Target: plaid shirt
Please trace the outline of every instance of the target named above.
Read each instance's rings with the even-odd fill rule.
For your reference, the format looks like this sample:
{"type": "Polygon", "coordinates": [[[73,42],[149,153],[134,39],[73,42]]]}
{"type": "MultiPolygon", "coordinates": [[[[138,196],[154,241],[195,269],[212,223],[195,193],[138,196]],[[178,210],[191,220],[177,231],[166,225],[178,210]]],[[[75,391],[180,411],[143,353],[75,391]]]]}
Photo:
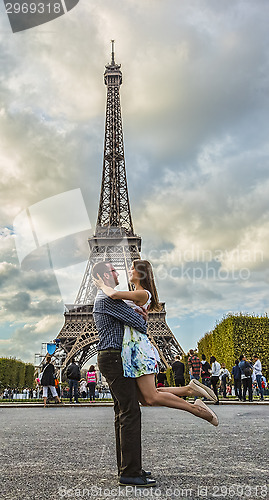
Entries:
{"type": "Polygon", "coordinates": [[[192,368],[192,372],[193,376],[198,376],[200,373],[200,369],[202,366],[202,364],[200,360],[197,356],[194,355],[189,357],[188,362],[189,368],[192,368]]]}
{"type": "Polygon", "coordinates": [[[121,300],[114,300],[107,296],[100,290],[97,295],[94,304],[93,314],[95,323],[99,334],[99,342],[97,348],[98,351],[111,348],[122,350],[122,345],[124,330],[124,324],[134,328],[142,333],[147,333],[147,324],[143,318],[131,308],[121,300]]]}

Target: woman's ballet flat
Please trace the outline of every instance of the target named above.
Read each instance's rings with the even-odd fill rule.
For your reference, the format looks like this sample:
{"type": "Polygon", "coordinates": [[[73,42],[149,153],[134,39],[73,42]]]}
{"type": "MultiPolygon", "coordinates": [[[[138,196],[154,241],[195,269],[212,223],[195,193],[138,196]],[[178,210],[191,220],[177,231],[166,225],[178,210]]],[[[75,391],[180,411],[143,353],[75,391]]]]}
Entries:
{"type": "Polygon", "coordinates": [[[206,410],[213,415],[213,419],[208,423],[210,423],[215,426],[217,426],[219,425],[219,421],[217,416],[202,400],[198,399],[197,399],[194,404],[194,405],[199,406],[204,409],[206,410]]]}
{"type": "Polygon", "coordinates": [[[194,379],[192,379],[189,384],[189,386],[193,389],[195,393],[194,395],[197,396],[199,396],[198,395],[215,402],[217,401],[217,398],[213,390],[199,382],[198,380],[194,379]]]}

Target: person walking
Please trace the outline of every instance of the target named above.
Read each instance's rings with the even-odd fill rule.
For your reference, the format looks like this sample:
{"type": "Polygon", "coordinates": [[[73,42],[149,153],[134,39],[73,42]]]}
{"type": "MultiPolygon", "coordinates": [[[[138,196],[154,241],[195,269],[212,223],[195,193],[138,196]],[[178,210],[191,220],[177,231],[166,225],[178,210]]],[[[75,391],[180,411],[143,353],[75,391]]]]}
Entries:
{"type": "Polygon", "coordinates": [[[185,386],[185,379],[184,375],[185,367],[184,363],[181,361],[180,362],[181,357],[179,355],[175,355],[175,360],[172,365],[172,370],[174,375],[175,385],[176,387],[180,387],[185,386]]]}
{"type": "Polygon", "coordinates": [[[253,367],[253,376],[254,382],[256,379],[258,385],[259,393],[260,400],[263,401],[264,399],[264,392],[262,386],[262,367],[261,362],[258,356],[255,354],[253,358],[254,362],[253,367]]]}
{"type": "Polygon", "coordinates": [[[218,405],[219,403],[218,390],[217,385],[218,385],[221,367],[220,363],[217,361],[215,356],[211,356],[210,360],[211,366],[211,382],[213,389],[214,392],[216,396],[217,400],[217,401],[214,403],[218,405]]]}
{"type": "Polygon", "coordinates": [[[81,376],[79,366],[76,364],[74,356],[71,361],[71,364],[68,365],[66,374],[69,382],[69,399],[70,403],[72,403],[73,393],[73,389],[74,391],[74,401],[77,405],[79,403],[78,398],[78,381],[80,380],[81,376]]]}
{"type": "Polygon", "coordinates": [[[243,390],[242,401],[246,402],[246,395],[248,391],[248,396],[249,402],[253,402],[252,381],[252,367],[251,363],[246,360],[246,356],[244,355],[240,355],[239,361],[239,366],[241,373],[241,377],[243,388],[243,390]]]}
{"type": "Polygon", "coordinates": [[[234,389],[236,397],[241,401],[242,399],[241,377],[241,371],[239,367],[239,361],[237,358],[235,361],[235,365],[233,366],[232,371],[231,373],[234,379],[234,389]]]}
{"type": "Polygon", "coordinates": [[[94,365],[91,365],[87,373],[87,385],[89,392],[90,401],[95,401],[95,390],[97,381],[97,377],[94,365]]]}
{"type": "Polygon", "coordinates": [[[46,363],[44,367],[40,381],[40,383],[43,387],[43,393],[44,407],[48,406],[47,405],[48,390],[49,388],[51,392],[53,397],[55,398],[55,402],[60,403],[61,401],[57,393],[55,386],[55,376],[54,378],[55,369],[53,363],[51,363],[51,356],[47,353],[46,359],[46,363]]]}

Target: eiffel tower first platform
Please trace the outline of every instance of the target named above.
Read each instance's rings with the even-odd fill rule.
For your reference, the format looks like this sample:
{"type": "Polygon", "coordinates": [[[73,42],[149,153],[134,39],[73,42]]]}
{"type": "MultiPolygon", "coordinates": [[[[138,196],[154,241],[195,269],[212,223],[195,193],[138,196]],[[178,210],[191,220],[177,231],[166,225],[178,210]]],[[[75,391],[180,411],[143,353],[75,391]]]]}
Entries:
{"type": "MultiPolygon", "coordinates": [[[[112,41],[112,52],[111,63],[105,66],[104,82],[107,87],[107,97],[104,148],[102,182],[98,215],[95,233],[89,240],[90,254],[85,272],[74,306],[70,307],[64,314],[65,322],[58,336],[65,359],[63,369],[67,366],[74,355],[81,367],[97,353],[98,336],[93,317],[93,304],[97,290],[92,281],[91,272],[95,263],[105,260],[110,261],[119,273],[120,289],[131,289],[128,280],[128,272],[134,259],[140,259],[141,243],[141,238],[134,233],[128,193],[124,153],[124,148],[120,101],[120,88],[122,81],[121,65],[115,64],[114,47],[114,41],[112,41]]],[[[168,366],[176,354],[181,354],[183,350],[166,323],[165,303],[161,303],[162,307],[160,312],[149,313],[148,334],[159,352],[163,365],[168,366]]]]}

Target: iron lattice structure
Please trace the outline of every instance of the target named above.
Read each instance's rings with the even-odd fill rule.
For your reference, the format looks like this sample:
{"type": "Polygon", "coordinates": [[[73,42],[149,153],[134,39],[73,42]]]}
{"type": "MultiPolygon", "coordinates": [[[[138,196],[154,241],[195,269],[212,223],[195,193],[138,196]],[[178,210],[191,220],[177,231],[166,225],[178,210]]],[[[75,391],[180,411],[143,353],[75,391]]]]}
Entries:
{"type": "MultiPolygon", "coordinates": [[[[74,306],[70,307],[64,314],[65,322],[58,336],[61,342],[61,347],[65,353],[66,357],[63,367],[67,366],[74,355],[81,366],[97,353],[98,336],[93,317],[93,305],[95,297],[97,291],[92,281],[91,274],[93,266],[97,262],[107,260],[111,262],[120,274],[120,283],[124,282],[125,288],[129,287],[128,280],[128,272],[134,259],[140,259],[141,243],[141,238],[134,233],[130,207],[125,166],[123,133],[120,100],[120,86],[122,82],[121,66],[115,63],[114,52],[114,41],[112,41],[112,54],[111,63],[105,66],[104,82],[107,87],[107,96],[105,130],[102,182],[98,215],[95,233],[89,240],[90,254],[85,272],[74,306]]],[[[161,359],[164,365],[168,365],[176,354],[181,354],[183,350],[167,324],[165,319],[166,315],[165,304],[162,302],[162,311],[149,314],[148,332],[153,342],[159,351],[161,359]]]]}

